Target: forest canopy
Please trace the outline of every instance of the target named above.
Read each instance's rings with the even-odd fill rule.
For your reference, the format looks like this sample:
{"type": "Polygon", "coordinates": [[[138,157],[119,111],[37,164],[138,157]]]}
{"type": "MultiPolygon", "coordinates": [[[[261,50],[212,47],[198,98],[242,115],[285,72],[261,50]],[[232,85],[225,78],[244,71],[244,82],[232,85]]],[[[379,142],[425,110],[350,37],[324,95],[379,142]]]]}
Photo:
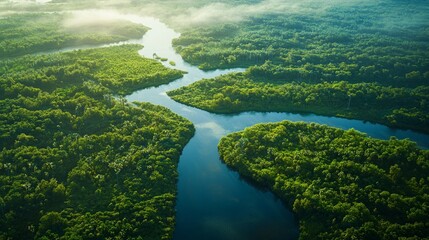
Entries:
{"type": "MultiPolygon", "coordinates": [[[[162,64],[155,60],[141,57],[137,52],[144,46],[138,45],[122,45],[118,46],[90,49],[44,55],[35,55],[19,58],[12,60],[0,61],[0,75],[4,78],[9,79],[9,82],[20,83],[34,87],[54,88],[63,86],[69,84],[74,84],[86,82],[88,84],[94,83],[112,90],[112,93],[124,95],[146,87],[156,86],[170,82],[184,75],[182,71],[165,68],[162,64]]],[[[7,94],[7,89],[2,89],[7,94]]]]}
{"type": "Polygon", "coordinates": [[[97,23],[83,25],[67,26],[64,24],[71,16],[65,13],[22,13],[0,18],[0,59],[2,59],[19,56],[32,53],[60,50],[67,47],[74,47],[88,45],[96,45],[112,43],[139,38],[148,30],[145,26],[122,20],[109,21],[108,26],[97,23]]]}
{"type": "Polygon", "coordinates": [[[279,83],[254,80],[250,69],[244,73],[240,73],[221,76],[214,79],[203,80],[182,88],[169,91],[168,95],[176,101],[212,112],[221,113],[233,113],[247,111],[261,111],[311,113],[357,119],[368,120],[384,124],[389,126],[417,130],[428,134],[429,128],[429,86],[421,86],[416,88],[390,87],[375,83],[349,83],[344,81],[316,83],[314,84],[302,82],[289,82],[279,83]]]}
{"type": "Polygon", "coordinates": [[[147,103],[127,103],[123,97],[114,98],[113,94],[123,94],[149,86],[156,86],[180,77],[182,72],[165,68],[157,61],[140,57],[137,52],[143,46],[137,45],[124,45],[114,47],[41,55],[26,56],[0,61],[0,239],[142,239],[168,239],[172,237],[175,221],[175,204],[177,189],[177,166],[180,153],[195,131],[191,123],[165,108],[147,103]]]}
{"type": "MultiPolygon", "coordinates": [[[[0,0],[0,239],[171,239],[174,231],[178,160],[182,150],[194,133],[192,123],[165,108],[147,103],[127,103],[123,96],[143,88],[165,84],[183,76],[184,72],[166,68],[156,60],[139,57],[140,44],[99,48],[104,45],[142,37],[149,28],[118,18],[94,20],[100,16],[89,16],[100,9],[100,14],[154,16],[182,31],[181,37],[173,41],[174,48],[187,62],[205,70],[245,67],[247,71],[204,80],[168,93],[174,100],[213,112],[232,113],[247,111],[275,111],[312,113],[373,121],[392,126],[429,133],[429,7],[426,1],[384,0],[331,0],[227,0],[215,1],[163,0],[121,0],[89,1],[85,0],[19,1],[0,0]],[[86,16],[75,17],[76,10],[89,10],[86,16]],[[74,48],[89,48],[93,49],[69,51],[74,48]]],[[[218,148],[222,159],[245,178],[273,191],[293,210],[300,221],[300,239],[420,239],[429,236],[429,186],[429,153],[407,140],[376,140],[353,130],[346,131],[315,124],[285,122],[258,125],[222,138],[218,148]]]]}
{"type": "Polygon", "coordinates": [[[387,1],[379,1],[371,4],[332,7],[316,14],[303,13],[277,14],[250,17],[240,22],[190,29],[184,32],[174,43],[176,50],[189,62],[205,70],[217,68],[248,67],[244,74],[232,74],[199,82],[170,92],[170,96],[179,102],[213,112],[232,113],[247,111],[280,111],[305,112],[373,121],[391,126],[428,132],[429,126],[429,90],[429,46],[428,23],[420,20],[429,17],[423,2],[387,1]],[[402,14],[395,17],[385,12],[386,7],[395,12],[405,11],[408,15],[402,14]]]}
{"type": "Polygon", "coordinates": [[[228,166],[236,170],[244,177],[273,191],[290,207],[299,219],[300,229],[300,239],[420,239],[428,237],[429,191],[429,151],[419,149],[414,142],[392,138],[386,141],[374,139],[352,129],[347,131],[313,123],[309,123],[283,121],[279,123],[267,124],[259,124],[239,132],[234,133],[222,138],[219,144],[219,151],[222,158],[228,166]]]}

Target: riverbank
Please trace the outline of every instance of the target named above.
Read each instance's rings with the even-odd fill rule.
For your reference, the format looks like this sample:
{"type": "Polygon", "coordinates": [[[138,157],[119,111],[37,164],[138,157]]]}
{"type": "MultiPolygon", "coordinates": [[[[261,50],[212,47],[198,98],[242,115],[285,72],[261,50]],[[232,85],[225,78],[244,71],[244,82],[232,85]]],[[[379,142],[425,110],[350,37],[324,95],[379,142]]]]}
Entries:
{"type": "Polygon", "coordinates": [[[191,121],[196,129],[196,133],[184,150],[179,162],[179,173],[176,224],[174,239],[262,239],[261,234],[269,232],[274,235],[273,239],[297,239],[299,235],[298,230],[298,224],[291,211],[286,208],[280,200],[270,193],[257,188],[240,178],[239,174],[233,171],[220,161],[220,157],[217,148],[220,138],[232,132],[239,131],[258,123],[277,122],[287,119],[293,121],[316,122],[345,129],[354,128],[375,138],[386,139],[395,136],[400,139],[409,138],[417,142],[422,147],[428,147],[429,136],[415,132],[393,129],[382,125],[356,120],[320,116],[312,114],[302,114],[263,112],[247,112],[236,114],[215,114],[185,105],[172,100],[166,93],[170,91],[193,83],[203,79],[209,79],[235,72],[241,72],[245,69],[231,69],[223,71],[218,70],[205,72],[187,63],[175,52],[170,43],[162,46],[152,40],[162,36],[177,36],[167,26],[159,24],[156,32],[148,33],[142,43],[145,47],[145,51],[139,51],[146,56],[152,57],[153,52],[165,52],[161,54],[178,63],[176,67],[187,72],[181,79],[162,86],[137,91],[125,97],[130,101],[145,101],[164,106],[191,121]]]}
{"type": "Polygon", "coordinates": [[[370,138],[354,130],[343,130],[313,123],[283,121],[278,123],[266,124],[258,124],[244,130],[227,135],[220,140],[219,147],[220,155],[227,165],[236,170],[242,175],[270,189],[283,199],[298,217],[300,225],[300,239],[346,239],[350,236],[362,239],[425,238],[429,233],[425,225],[423,204],[428,201],[429,186],[425,181],[429,158],[429,151],[419,149],[412,141],[392,139],[386,141],[370,138]]]}
{"type": "Polygon", "coordinates": [[[184,104],[215,113],[237,113],[249,111],[276,112],[314,113],[319,115],[341,117],[351,119],[358,119],[386,125],[394,128],[409,129],[429,134],[429,105],[425,104],[429,101],[429,97],[425,94],[427,87],[421,87],[413,89],[388,87],[375,83],[326,82],[318,84],[313,84],[293,82],[279,82],[275,83],[255,80],[247,70],[245,73],[231,74],[212,79],[206,79],[179,89],[175,89],[167,93],[172,99],[184,104]]]}

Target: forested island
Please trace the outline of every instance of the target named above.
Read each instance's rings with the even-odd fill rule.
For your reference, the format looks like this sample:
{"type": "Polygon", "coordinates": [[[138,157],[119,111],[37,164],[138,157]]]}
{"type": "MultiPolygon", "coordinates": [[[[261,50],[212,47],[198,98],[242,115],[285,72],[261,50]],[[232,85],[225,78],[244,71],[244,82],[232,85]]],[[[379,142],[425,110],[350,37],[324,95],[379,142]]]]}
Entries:
{"type": "Polygon", "coordinates": [[[260,124],[229,135],[221,139],[219,146],[220,155],[227,165],[239,172],[241,176],[271,190],[287,203],[299,219],[300,229],[300,239],[426,239],[429,235],[427,216],[428,216],[429,190],[428,178],[429,172],[429,150],[420,150],[412,141],[392,139],[387,141],[374,139],[352,129],[347,131],[318,124],[285,121],[278,123],[260,124]]]}
{"type": "Polygon", "coordinates": [[[369,5],[340,6],[331,8],[325,12],[311,15],[303,13],[277,14],[260,17],[253,17],[237,24],[231,23],[220,26],[197,28],[186,31],[173,44],[186,60],[205,69],[239,67],[248,67],[245,73],[228,75],[213,79],[204,80],[168,93],[174,100],[209,111],[219,113],[236,113],[246,111],[265,111],[300,112],[367,120],[405,129],[412,129],[427,133],[429,128],[429,84],[429,36],[424,24],[410,22],[403,26],[394,23],[405,21],[403,15],[394,18],[384,11],[385,7],[396,11],[402,7],[416,18],[420,16],[419,6],[425,3],[415,2],[411,6],[401,1],[369,5]]]}
{"type": "MultiPolygon", "coordinates": [[[[194,129],[190,122],[165,108],[147,103],[127,103],[121,95],[145,87],[156,86],[173,80],[183,75],[181,71],[167,69],[155,60],[141,58],[136,52],[143,47],[139,45],[125,45],[112,47],[42,55],[29,55],[0,61],[0,239],[142,239],[170,239],[174,230],[177,171],[178,159],[183,148],[193,135],[194,129]]],[[[5,25],[10,19],[1,19],[0,25],[5,25]]],[[[33,46],[40,46],[36,40],[33,46]]],[[[31,46],[27,51],[33,51],[31,46]]]]}

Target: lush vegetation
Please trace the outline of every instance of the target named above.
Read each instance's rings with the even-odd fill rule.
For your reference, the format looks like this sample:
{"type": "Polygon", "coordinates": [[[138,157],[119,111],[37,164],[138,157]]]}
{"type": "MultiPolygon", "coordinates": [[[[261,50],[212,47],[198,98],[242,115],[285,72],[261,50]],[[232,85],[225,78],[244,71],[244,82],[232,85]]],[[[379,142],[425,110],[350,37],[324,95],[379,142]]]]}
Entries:
{"type": "Polygon", "coordinates": [[[429,237],[429,222],[427,218],[429,214],[429,150],[419,150],[415,143],[405,140],[391,139],[387,141],[372,139],[363,134],[353,130],[346,131],[316,124],[296,123],[285,121],[280,123],[256,125],[241,132],[231,134],[221,139],[219,146],[220,155],[227,165],[237,170],[243,176],[272,190],[286,202],[298,217],[300,225],[300,239],[423,239],[429,237]]]}
{"type": "MultiPolygon", "coordinates": [[[[142,58],[137,51],[143,47],[139,45],[123,45],[112,47],[82,50],[46,55],[37,55],[29,56],[11,61],[3,61],[0,65],[0,76],[11,79],[15,82],[24,84],[28,86],[54,89],[58,86],[63,86],[69,84],[76,84],[76,81],[92,81],[110,89],[116,94],[127,94],[139,89],[152,86],[157,86],[174,80],[182,76],[182,72],[177,70],[167,69],[160,63],[155,60],[142,58]]],[[[0,89],[6,93],[7,95],[7,89],[0,89]]]]}
{"type": "Polygon", "coordinates": [[[420,2],[407,3],[400,1],[382,1],[380,4],[331,8],[323,12],[312,15],[303,13],[295,13],[254,17],[244,22],[189,30],[174,42],[176,48],[186,60],[204,69],[238,67],[249,67],[244,74],[234,74],[200,82],[168,93],[175,100],[213,112],[274,111],[310,112],[319,114],[369,120],[397,127],[413,129],[428,133],[429,125],[429,90],[429,45],[428,24],[409,19],[409,23],[403,19],[405,15],[398,15],[396,19],[384,12],[387,7],[394,12],[404,11],[414,16],[428,16],[420,2]]]}
{"type": "MultiPolygon", "coordinates": [[[[399,1],[375,8],[364,6],[333,8],[325,13],[312,16],[303,13],[293,14],[270,15],[252,18],[246,22],[188,30],[174,41],[174,45],[185,60],[204,69],[258,66],[254,68],[254,76],[270,81],[295,81],[316,82],[344,80],[350,82],[378,82],[386,85],[403,86],[416,86],[428,83],[429,79],[429,43],[429,35],[426,30],[427,24],[417,24],[406,25],[399,29],[388,26],[383,14],[387,6],[394,11],[403,4],[399,1]]],[[[410,6],[410,14],[415,14],[420,3],[415,3],[410,6]]]]}
{"type": "Polygon", "coordinates": [[[358,119],[368,120],[385,124],[391,126],[429,132],[429,86],[422,86],[414,89],[389,87],[374,83],[360,83],[352,84],[344,81],[338,82],[327,82],[314,84],[304,83],[271,83],[249,80],[249,72],[222,76],[214,79],[200,81],[186,87],[174,90],[168,93],[174,100],[213,112],[224,113],[231,113],[245,111],[265,111],[304,112],[358,119]]]}
{"type": "MultiPolygon", "coordinates": [[[[43,55],[26,55],[54,52],[68,47],[93,46],[141,37],[148,28],[125,21],[93,21],[93,16],[75,18],[69,13],[52,13],[68,9],[81,9],[99,7],[137,12],[144,11],[154,13],[178,27],[190,26],[173,45],[186,61],[205,69],[247,67],[246,72],[202,81],[169,93],[175,100],[211,111],[226,113],[252,110],[307,112],[376,121],[393,126],[429,132],[429,36],[425,1],[397,1],[381,0],[371,4],[331,4],[325,9],[282,13],[273,9],[288,1],[234,0],[211,1],[166,0],[155,3],[151,0],[132,1],[131,7],[121,1],[82,1],[55,0],[47,4],[38,4],[27,1],[0,1],[0,239],[171,239],[174,227],[177,172],[177,163],[181,151],[194,132],[191,123],[164,108],[145,103],[127,103],[122,96],[142,88],[167,83],[182,76],[182,72],[165,68],[158,61],[141,58],[136,51],[143,46],[130,45],[43,55]],[[211,22],[234,20],[227,24],[208,26],[209,20],[196,29],[194,19],[214,12],[211,22]],[[237,10],[237,17],[217,19],[217,11],[229,7],[237,10]]],[[[429,237],[428,151],[418,149],[414,143],[392,139],[388,141],[375,140],[352,130],[346,131],[313,124],[283,122],[276,124],[259,125],[221,139],[219,149],[222,157],[227,164],[249,179],[272,190],[286,202],[299,218],[302,239],[420,239],[429,237]]]]}
{"type": "Polygon", "coordinates": [[[193,134],[193,124],[164,108],[145,103],[128,104],[122,97],[115,99],[111,93],[124,93],[144,86],[160,84],[165,81],[174,79],[180,73],[166,69],[154,60],[147,60],[138,56],[137,51],[141,46],[132,45],[55,54],[42,56],[31,56],[0,62],[0,239],[142,239],[171,239],[174,226],[177,171],[177,165],[181,150],[193,134]]]}
{"type": "Polygon", "coordinates": [[[66,19],[70,18],[69,14],[63,14],[55,13],[49,14],[36,13],[32,14],[16,14],[4,18],[0,18],[0,59],[13,57],[31,53],[36,53],[46,51],[58,50],[67,47],[87,45],[92,45],[117,42],[127,40],[131,38],[140,38],[148,30],[144,26],[125,21],[115,21],[109,22],[109,27],[97,24],[69,27],[64,26],[66,19]]]}

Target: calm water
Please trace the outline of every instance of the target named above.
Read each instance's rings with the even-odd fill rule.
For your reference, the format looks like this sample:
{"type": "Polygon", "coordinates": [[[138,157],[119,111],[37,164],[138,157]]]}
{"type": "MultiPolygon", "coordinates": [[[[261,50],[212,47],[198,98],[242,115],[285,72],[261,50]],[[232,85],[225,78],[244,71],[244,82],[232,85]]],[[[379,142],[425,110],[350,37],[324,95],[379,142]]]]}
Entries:
{"type": "MultiPolygon", "coordinates": [[[[172,40],[180,35],[156,19],[131,16],[123,17],[152,28],[139,42],[145,46],[139,53],[146,57],[152,57],[154,53],[161,57],[165,57],[175,62],[175,68],[189,72],[182,78],[169,84],[139,91],[127,96],[128,101],[144,101],[164,106],[193,122],[196,128],[196,134],[186,146],[180,159],[178,170],[179,174],[176,225],[174,239],[293,239],[297,239],[299,234],[296,220],[291,212],[273,194],[256,188],[240,178],[236,172],[230,170],[220,161],[217,149],[219,139],[229,133],[240,130],[257,123],[268,122],[274,122],[283,120],[315,122],[345,129],[353,128],[366,133],[370,136],[387,140],[391,135],[400,138],[409,138],[417,142],[421,147],[429,148],[429,136],[410,131],[396,130],[382,125],[368,123],[361,121],[319,116],[311,114],[306,115],[286,113],[263,113],[251,112],[233,115],[214,114],[191,107],[183,105],[172,100],[166,95],[167,91],[186,85],[205,78],[210,78],[224,74],[245,70],[241,69],[220,70],[205,72],[185,62],[174,50],[171,44],[172,40]]],[[[168,62],[162,63],[166,66],[171,67],[168,62]]]]}

